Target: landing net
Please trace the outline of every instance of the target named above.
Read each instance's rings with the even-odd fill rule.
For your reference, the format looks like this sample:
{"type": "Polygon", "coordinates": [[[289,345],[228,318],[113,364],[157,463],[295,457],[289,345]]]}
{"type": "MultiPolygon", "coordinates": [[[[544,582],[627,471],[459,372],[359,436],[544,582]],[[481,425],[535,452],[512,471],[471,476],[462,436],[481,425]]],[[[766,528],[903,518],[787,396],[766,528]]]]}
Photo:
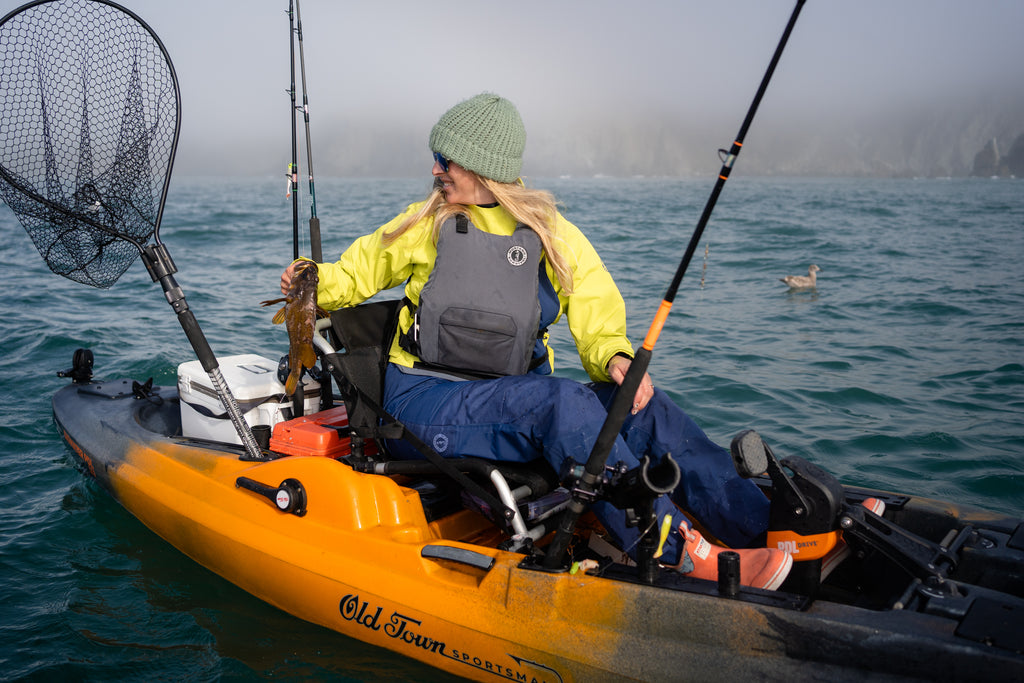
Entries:
{"type": "Polygon", "coordinates": [[[16,214],[51,271],[80,283],[107,289],[127,270],[147,240],[157,234],[176,144],[179,118],[178,87],[172,66],[160,42],[145,23],[126,10],[103,0],[57,0],[31,3],[7,15],[0,25],[0,196],[16,214]]]}

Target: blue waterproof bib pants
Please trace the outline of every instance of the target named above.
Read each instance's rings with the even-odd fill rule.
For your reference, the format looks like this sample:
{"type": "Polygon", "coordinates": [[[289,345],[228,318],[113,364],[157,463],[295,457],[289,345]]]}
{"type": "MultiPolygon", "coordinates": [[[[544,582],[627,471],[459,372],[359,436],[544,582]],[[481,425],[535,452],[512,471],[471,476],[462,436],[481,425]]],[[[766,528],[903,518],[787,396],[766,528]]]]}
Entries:
{"type": "MultiPolygon", "coordinates": [[[[607,414],[616,384],[585,384],[570,379],[533,374],[472,381],[457,381],[407,373],[390,364],[385,375],[384,408],[443,457],[472,456],[505,462],[527,462],[543,456],[560,473],[566,460],[585,463],[607,414]]],[[[607,461],[610,466],[625,463],[628,469],[638,466],[645,453],[656,459],[669,452],[681,469],[681,483],[670,496],[660,496],[655,507],[659,521],[667,514],[674,518],[673,529],[684,519],[678,508],[687,510],[716,537],[732,547],[743,547],[767,530],[769,501],[753,482],[738,477],[728,451],[714,443],[663,391],[657,389],[645,410],[627,418],[607,461]]],[[[633,549],[641,530],[626,526],[623,512],[602,501],[594,506],[594,513],[623,549],[633,549]]],[[[388,441],[389,450],[395,458],[420,458],[419,454],[404,441],[388,441]]],[[[681,553],[681,537],[673,532],[665,546],[665,561],[676,563],[681,553]]]]}

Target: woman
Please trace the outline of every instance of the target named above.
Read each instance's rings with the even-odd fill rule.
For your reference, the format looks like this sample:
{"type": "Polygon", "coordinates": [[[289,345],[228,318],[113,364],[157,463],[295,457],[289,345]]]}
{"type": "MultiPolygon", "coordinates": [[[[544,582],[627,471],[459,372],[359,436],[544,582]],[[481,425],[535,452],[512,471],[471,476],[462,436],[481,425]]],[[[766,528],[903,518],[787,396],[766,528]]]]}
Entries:
{"type": "MultiPolygon", "coordinates": [[[[623,299],[589,240],[557,211],[554,198],[547,192],[526,188],[519,177],[526,133],[517,110],[509,101],[486,92],[456,105],[443,115],[430,133],[435,183],[432,193],[374,232],[356,240],[335,263],[319,264],[318,304],[329,310],[357,305],[381,291],[405,283],[406,306],[402,308],[385,378],[385,409],[443,456],[473,456],[503,461],[527,461],[543,457],[560,473],[568,462],[585,463],[606,415],[615,387],[623,381],[632,358],[623,299]],[[547,327],[565,316],[591,385],[552,376],[552,356],[547,344],[547,327]]],[[[768,501],[754,484],[736,475],[729,453],[712,442],[645,374],[607,464],[634,468],[646,453],[657,459],[669,452],[679,465],[683,477],[675,492],[656,501],[658,520],[671,515],[675,529],[664,546],[664,560],[679,571],[706,579],[716,579],[719,547],[708,544],[678,509],[686,509],[714,536],[737,549],[763,541],[768,519],[768,501]]],[[[791,556],[777,549],[739,549],[743,583],[773,590],[782,583],[792,564],[791,556]]],[[[623,549],[634,548],[639,531],[626,525],[624,513],[605,503],[597,503],[594,512],[623,549]]],[[[408,445],[395,441],[388,445],[394,457],[419,457],[408,445]]],[[[282,274],[281,287],[287,293],[295,263],[282,274]]]]}

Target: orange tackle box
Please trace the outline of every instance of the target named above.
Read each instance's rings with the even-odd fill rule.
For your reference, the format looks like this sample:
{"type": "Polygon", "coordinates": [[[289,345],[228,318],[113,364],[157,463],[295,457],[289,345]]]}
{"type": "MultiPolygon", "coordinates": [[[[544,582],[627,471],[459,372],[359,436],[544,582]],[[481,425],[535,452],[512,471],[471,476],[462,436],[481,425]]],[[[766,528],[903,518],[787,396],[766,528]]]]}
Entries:
{"type": "MultiPolygon", "coordinates": [[[[350,439],[347,434],[348,421],[346,407],[343,405],[306,416],[293,419],[275,424],[269,446],[272,451],[289,455],[308,455],[338,458],[349,455],[351,451],[350,439]]],[[[376,442],[368,440],[365,446],[365,454],[372,455],[377,453],[376,442]]]]}

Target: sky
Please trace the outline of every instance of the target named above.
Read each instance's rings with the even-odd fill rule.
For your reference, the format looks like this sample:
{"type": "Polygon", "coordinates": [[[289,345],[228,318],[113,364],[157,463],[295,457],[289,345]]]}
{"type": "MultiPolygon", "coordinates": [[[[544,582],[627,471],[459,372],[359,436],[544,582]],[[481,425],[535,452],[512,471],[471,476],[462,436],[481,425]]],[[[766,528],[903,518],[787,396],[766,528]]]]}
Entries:
{"type": "MultiPolygon", "coordinates": [[[[544,174],[626,173],[695,173],[718,169],[717,148],[730,146],[795,4],[789,0],[618,0],[520,0],[512,4],[481,0],[344,2],[337,0],[300,0],[314,170],[320,175],[416,175],[431,163],[426,143],[430,128],[447,107],[482,91],[494,91],[517,104],[529,133],[523,173],[544,174]]],[[[996,136],[1005,149],[1024,129],[1024,2],[1011,0],[808,0],[751,128],[737,169],[772,172],[849,168],[863,170],[908,161],[940,169],[966,163],[984,141],[996,136]]],[[[292,156],[288,0],[122,0],[154,29],[170,54],[180,82],[183,112],[176,173],[188,175],[280,175],[292,156]]],[[[302,90],[296,42],[296,83],[300,105],[302,90]]],[[[22,3],[0,0],[4,14],[22,3]]]]}

